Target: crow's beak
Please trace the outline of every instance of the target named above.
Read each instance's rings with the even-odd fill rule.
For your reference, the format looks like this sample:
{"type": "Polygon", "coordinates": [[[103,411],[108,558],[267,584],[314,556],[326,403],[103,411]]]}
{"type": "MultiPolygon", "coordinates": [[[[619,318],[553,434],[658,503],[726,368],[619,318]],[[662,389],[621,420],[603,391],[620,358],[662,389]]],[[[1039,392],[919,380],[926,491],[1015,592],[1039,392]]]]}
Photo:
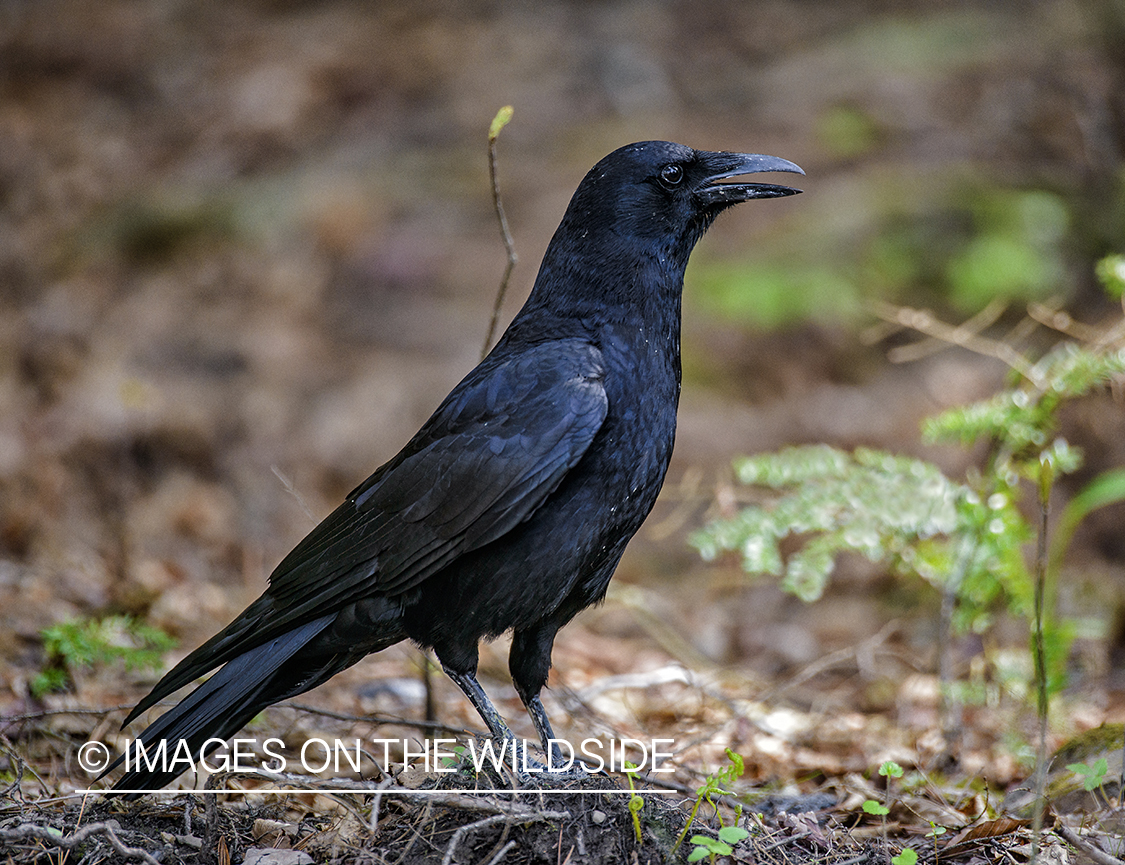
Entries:
{"type": "Polygon", "coordinates": [[[797,194],[802,190],[779,185],[760,183],[719,183],[724,179],[748,174],[766,172],[788,172],[804,175],[803,169],[788,160],[766,155],[725,152],[708,152],[699,154],[705,166],[713,170],[696,189],[696,194],[706,207],[725,206],[753,199],[781,197],[797,194]]]}

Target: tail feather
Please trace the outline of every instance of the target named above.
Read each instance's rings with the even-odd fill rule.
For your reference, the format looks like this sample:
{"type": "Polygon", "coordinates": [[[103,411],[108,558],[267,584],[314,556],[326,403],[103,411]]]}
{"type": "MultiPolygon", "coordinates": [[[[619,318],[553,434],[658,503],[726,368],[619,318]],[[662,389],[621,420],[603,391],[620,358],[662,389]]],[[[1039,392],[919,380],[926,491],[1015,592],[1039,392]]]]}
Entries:
{"type": "MultiPolygon", "coordinates": [[[[182,660],[158,682],[151,692],[136,705],[122,723],[122,729],[146,710],[164,698],[214,669],[239,656],[245,650],[244,641],[271,605],[267,595],[258,599],[225,628],[182,660]]],[[[277,638],[285,641],[291,634],[286,633],[277,638]]]]}
{"type": "MultiPolygon", "coordinates": [[[[296,681],[290,670],[278,678],[277,673],[294,655],[332,623],[335,614],[319,618],[232,659],[206,682],[143,731],[139,739],[151,756],[163,739],[167,743],[159,758],[161,765],[171,767],[152,770],[146,765],[134,766],[113,785],[113,790],[137,790],[158,789],[186,771],[188,765],[172,761],[183,740],[193,760],[198,760],[203,745],[210,739],[217,740],[208,752],[232,735],[265,707],[314,686],[348,664],[326,664],[324,670],[316,669],[296,681]]],[[[99,776],[98,781],[126,760],[123,754],[99,776]]]]}

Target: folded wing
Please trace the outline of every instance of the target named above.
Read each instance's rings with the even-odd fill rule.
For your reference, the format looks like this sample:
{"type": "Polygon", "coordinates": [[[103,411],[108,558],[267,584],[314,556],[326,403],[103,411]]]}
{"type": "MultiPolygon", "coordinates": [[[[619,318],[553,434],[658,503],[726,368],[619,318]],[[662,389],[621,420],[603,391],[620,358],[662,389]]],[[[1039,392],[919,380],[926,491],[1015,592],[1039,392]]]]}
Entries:
{"type": "Polygon", "coordinates": [[[281,562],[271,576],[269,589],[229,626],[179,663],[129,715],[126,724],[159,700],[208,671],[293,630],[326,617],[362,597],[404,595],[458,557],[503,536],[535,512],[583,456],[604,421],[608,409],[600,351],[581,339],[543,341],[506,357],[496,353],[464,379],[401,452],[356,489],[281,562]]]}

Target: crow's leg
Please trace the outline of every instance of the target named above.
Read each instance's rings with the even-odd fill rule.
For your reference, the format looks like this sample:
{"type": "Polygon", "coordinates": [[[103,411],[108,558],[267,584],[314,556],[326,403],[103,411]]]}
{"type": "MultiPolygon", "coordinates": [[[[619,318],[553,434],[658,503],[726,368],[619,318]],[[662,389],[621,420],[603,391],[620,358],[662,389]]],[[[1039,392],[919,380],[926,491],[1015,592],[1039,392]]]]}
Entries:
{"type": "Polygon", "coordinates": [[[556,777],[585,777],[587,773],[582,763],[574,758],[573,750],[568,754],[564,754],[555,735],[540,697],[540,693],[545,684],[550,665],[550,655],[554,637],[560,625],[548,622],[526,630],[517,630],[514,634],[509,660],[509,667],[517,691],[535,727],[548,760],[549,771],[556,777]]]}
{"type": "Polygon", "coordinates": [[[503,746],[511,745],[515,759],[514,771],[519,781],[526,784],[532,780],[531,772],[538,773],[548,772],[547,768],[527,755],[523,743],[517,740],[482,688],[473,672],[459,673],[446,668],[445,672],[458,686],[468,698],[486,724],[493,738],[503,746]]]}
{"type": "Polygon", "coordinates": [[[498,712],[477,680],[474,673],[460,673],[447,669],[446,673],[449,677],[465,694],[483,719],[494,739],[503,742],[515,739],[506,723],[498,712]]]}

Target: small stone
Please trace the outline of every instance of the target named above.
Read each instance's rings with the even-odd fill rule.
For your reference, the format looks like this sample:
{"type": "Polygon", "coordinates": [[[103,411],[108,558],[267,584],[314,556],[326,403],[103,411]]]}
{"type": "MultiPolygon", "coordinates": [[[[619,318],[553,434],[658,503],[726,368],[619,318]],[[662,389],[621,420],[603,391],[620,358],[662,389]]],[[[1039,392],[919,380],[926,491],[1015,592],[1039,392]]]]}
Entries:
{"type": "Polygon", "coordinates": [[[311,865],[314,861],[311,856],[303,851],[290,849],[260,848],[248,848],[243,859],[243,865],[311,865]]]}
{"type": "Polygon", "coordinates": [[[594,824],[601,825],[608,819],[606,813],[600,810],[595,810],[591,812],[591,819],[594,824]]]}

